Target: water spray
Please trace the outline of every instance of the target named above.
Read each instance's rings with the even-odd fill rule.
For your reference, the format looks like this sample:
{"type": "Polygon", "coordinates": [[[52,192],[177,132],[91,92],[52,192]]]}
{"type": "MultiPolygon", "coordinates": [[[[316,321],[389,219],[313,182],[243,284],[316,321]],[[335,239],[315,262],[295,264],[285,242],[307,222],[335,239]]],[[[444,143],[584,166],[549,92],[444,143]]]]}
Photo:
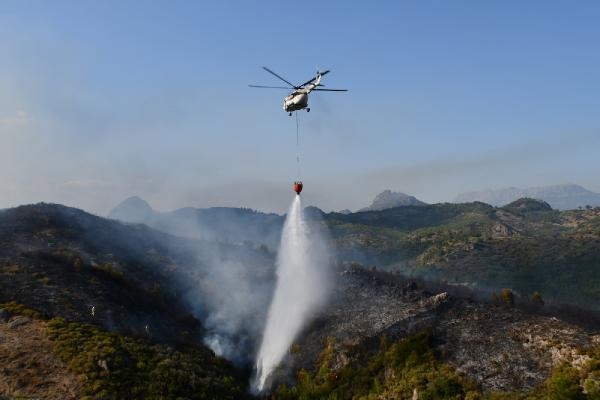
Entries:
{"type": "Polygon", "coordinates": [[[256,375],[253,385],[253,390],[258,393],[268,389],[270,376],[289,353],[289,349],[309,318],[313,316],[324,303],[328,289],[328,279],[327,267],[329,260],[327,247],[319,224],[310,224],[303,215],[301,197],[299,193],[302,187],[301,183],[289,211],[283,229],[277,260],[277,284],[269,311],[262,341],[256,361],[256,375]]]}

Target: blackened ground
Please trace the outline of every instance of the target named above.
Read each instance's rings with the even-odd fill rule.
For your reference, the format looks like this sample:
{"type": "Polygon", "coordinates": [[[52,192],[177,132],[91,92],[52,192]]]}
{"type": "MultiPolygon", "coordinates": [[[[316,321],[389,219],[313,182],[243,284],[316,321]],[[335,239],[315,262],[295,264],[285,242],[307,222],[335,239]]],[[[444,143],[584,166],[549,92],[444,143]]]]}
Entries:
{"type": "Polygon", "coordinates": [[[533,388],[547,379],[553,367],[565,362],[574,365],[580,365],[587,360],[577,350],[600,344],[599,331],[569,323],[555,317],[532,314],[507,305],[481,302],[454,297],[443,291],[430,292],[401,276],[353,266],[339,268],[335,274],[335,289],[329,306],[310,323],[292,347],[284,365],[273,378],[275,384],[282,382],[294,383],[296,371],[301,368],[310,369],[317,365],[320,353],[328,342],[333,341],[334,354],[331,369],[340,369],[367,350],[377,348],[381,336],[385,335],[390,340],[398,340],[421,331],[431,332],[437,356],[476,381],[484,391],[522,392],[533,388]]]}

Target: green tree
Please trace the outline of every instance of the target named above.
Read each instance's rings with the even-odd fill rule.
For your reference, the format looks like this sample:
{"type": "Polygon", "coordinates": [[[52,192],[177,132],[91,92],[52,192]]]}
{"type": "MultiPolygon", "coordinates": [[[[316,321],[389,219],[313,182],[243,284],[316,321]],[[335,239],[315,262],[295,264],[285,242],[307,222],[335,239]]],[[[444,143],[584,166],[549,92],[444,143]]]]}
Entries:
{"type": "Polygon", "coordinates": [[[73,266],[76,272],[80,272],[81,270],[82,265],[82,261],[80,257],[76,257],[73,263],[73,266]]]}
{"type": "Polygon", "coordinates": [[[547,382],[546,381],[547,398],[553,400],[575,400],[584,398],[581,387],[579,383],[580,378],[578,372],[571,366],[565,364],[556,368],[547,382]]]}
{"type": "Polygon", "coordinates": [[[532,294],[531,299],[531,300],[535,305],[539,306],[543,306],[544,304],[544,302],[541,295],[538,291],[536,291],[532,294]]]}
{"type": "Polygon", "coordinates": [[[586,392],[586,398],[590,400],[600,400],[600,376],[590,376],[584,381],[583,386],[586,392]]]}
{"type": "Polygon", "coordinates": [[[503,288],[500,293],[500,300],[507,305],[511,307],[514,306],[515,299],[514,294],[511,290],[507,288],[503,288]]]}

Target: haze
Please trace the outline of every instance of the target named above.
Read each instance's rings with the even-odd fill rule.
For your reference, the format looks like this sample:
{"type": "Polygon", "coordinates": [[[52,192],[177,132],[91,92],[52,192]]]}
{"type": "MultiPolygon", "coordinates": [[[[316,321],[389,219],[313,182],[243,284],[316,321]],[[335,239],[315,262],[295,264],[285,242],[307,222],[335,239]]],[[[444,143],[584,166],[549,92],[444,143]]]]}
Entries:
{"type": "Polygon", "coordinates": [[[429,202],[450,201],[458,192],[508,186],[534,186],[572,182],[600,192],[598,146],[600,142],[600,52],[600,4],[596,2],[386,2],[352,5],[347,2],[212,2],[41,2],[3,1],[0,12],[0,208],[41,201],[64,203],[103,215],[126,196],[139,195],[161,211],[184,206],[243,206],[268,211],[284,212],[292,196],[291,185],[295,177],[295,124],[281,109],[285,91],[250,89],[247,84],[279,84],[259,67],[265,64],[293,82],[302,82],[312,77],[316,66],[333,70],[323,81],[329,87],[349,88],[349,93],[318,93],[311,96],[311,113],[300,113],[304,201],[327,210],[356,209],[369,204],[374,195],[385,188],[403,191],[429,202]]]}

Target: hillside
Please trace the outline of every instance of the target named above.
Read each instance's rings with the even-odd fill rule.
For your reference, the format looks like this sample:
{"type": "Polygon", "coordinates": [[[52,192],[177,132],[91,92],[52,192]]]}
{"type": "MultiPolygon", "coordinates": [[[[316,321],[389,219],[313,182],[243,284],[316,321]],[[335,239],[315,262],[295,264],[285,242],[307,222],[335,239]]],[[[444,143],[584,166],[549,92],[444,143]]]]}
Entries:
{"type": "Polygon", "coordinates": [[[511,288],[526,300],[537,290],[549,303],[574,305],[589,310],[600,311],[600,245],[600,209],[557,211],[544,202],[522,199],[501,208],[495,208],[484,203],[440,204],[416,207],[401,207],[379,212],[356,213],[347,215],[333,213],[325,216],[341,261],[353,261],[399,271],[405,274],[460,285],[466,285],[475,291],[481,291],[487,297],[505,287],[511,288]]]}
{"type": "MultiPolygon", "coordinates": [[[[486,297],[505,287],[511,288],[526,300],[537,290],[548,303],[571,305],[600,312],[600,278],[596,272],[600,257],[598,246],[598,209],[561,211],[555,210],[547,203],[532,199],[519,200],[499,208],[480,202],[455,204],[407,205],[382,210],[351,213],[325,213],[315,208],[306,209],[307,216],[314,214],[328,224],[338,261],[354,262],[400,271],[404,274],[469,286],[472,290],[482,292],[486,297]]],[[[228,242],[234,237],[256,243],[269,242],[268,250],[278,243],[282,217],[241,209],[197,209],[187,208],[164,214],[157,213],[148,223],[157,229],[186,236],[203,235],[215,241],[228,242]],[[216,228],[199,233],[200,224],[216,228]]],[[[147,209],[142,203],[139,208],[145,213],[147,209]]]]}
{"type": "MultiPolygon", "coordinates": [[[[199,365],[186,372],[175,369],[162,371],[167,381],[179,374],[213,375],[214,384],[207,381],[208,385],[203,398],[209,393],[229,393],[226,398],[239,398],[247,382],[242,373],[220,358],[205,346],[209,338],[219,341],[223,355],[242,364],[252,357],[252,349],[261,330],[273,280],[273,255],[255,247],[209,243],[171,236],[140,225],[127,225],[88,214],[80,210],[52,204],[38,204],[0,211],[0,303],[16,302],[34,310],[42,321],[67,321],[76,325],[64,325],[60,330],[63,339],[69,343],[71,332],[80,332],[93,343],[96,335],[116,344],[105,349],[95,347],[89,349],[89,357],[95,357],[96,351],[104,351],[109,358],[108,369],[116,368],[125,375],[133,373],[131,364],[116,366],[110,362],[112,352],[123,352],[133,359],[151,363],[148,373],[159,373],[160,357],[176,357],[199,365]],[[230,301],[233,284],[237,287],[238,298],[230,301]],[[240,348],[229,352],[222,347],[240,344],[240,348]],[[235,326],[223,324],[223,320],[237,319],[235,326]],[[170,354],[172,346],[183,352],[170,354]],[[238,279],[244,280],[246,286],[237,284],[238,279]],[[245,272],[237,274],[242,264],[245,272]]],[[[103,366],[80,365],[67,353],[60,359],[69,366],[70,374],[102,373],[103,366]]],[[[46,331],[61,324],[40,323],[25,324],[23,335],[34,335],[34,330],[46,331]]],[[[177,392],[184,393],[194,388],[177,384],[177,392]]],[[[13,382],[6,385],[18,391],[27,387],[13,382]]],[[[89,385],[83,385],[83,392],[95,392],[89,385]]],[[[72,385],[82,386],[79,377],[72,385]]],[[[14,306],[5,305],[0,308],[11,310],[14,306]]],[[[102,381],[100,388],[112,383],[102,381]]],[[[11,321],[19,315],[18,310],[11,321]]]]}
{"type": "Polygon", "coordinates": [[[51,340],[46,336],[46,325],[45,321],[35,320],[21,316],[16,316],[9,321],[0,321],[0,333],[2,340],[2,346],[0,346],[0,358],[3,362],[3,372],[0,376],[0,394],[12,396],[26,395],[39,398],[62,399],[77,399],[80,395],[82,383],[78,380],[76,374],[69,370],[68,365],[59,358],[52,350],[53,345],[51,340]]]}
{"type": "Polygon", "coordinates": [[[521,310],[502,300],[493,302],[477,302],[455,296],[443,291],[432,293],[396,274],[367,270],[355,265],[346,265],[336,271],[336,286],[330,306],[319,315],[292,347],[290,356],[279,372],[279,379],[287,383],[276,390],[278,399],[363,398],[392,399],[444,399],[448,398],[505,399],[525,398],[536,399],[577,397],[560,397],[565,386],[576,396],[582,396],[581,384],[589,379],[590,392],[598,393],[594,360],[600,360],[599,348],[600,338],[597,333],[553,317],[533,314],[521,310]],[[563,376],[564,370],[573,375],[563,376]]]}
{"type": "MultiPolygon", "coordinates": [[[[331,271],[332,287],[329,304],[309,321],[274,378],[273,399],[357,398],[364,396],[383,399],[416,398],[546,398],[566,385],[570,393],[600,393],[595,366],[600,364],[598,321],[579,311],[555,306],[588,300],[588,309],[598,304],[593,289],[596,277],[600,209],[560,212],[537,200],[522,199],[500,209],[482,203],[411,206],[351,214],[325,213],[315,208],[307,209],[309,218],[322,218],[329,227],[339,262],[331,271]],[[349,261],[368,258],[368,269],[349,261]],[[429,278],[416,283],[404,275],[429,278]],[[490,292],[476,301],[484,287],[490,292]]],[[[258,246],[216,243],[172,236],[141,225],[125,224],[59,205],[39,204],[0,211],[0,334],[0,354],[9,361],[0,383],[1,395],[53,398],[105,398],[108,392],[126,398],[150,398],[160,392],[164,398],[244,398],[251,366],[274,285],[273,254],[258,246]],[[238,369],[206,348],[206,344],[243,368],[238,369]]]]}
{"type": "Polygon", "coordinates": [[[412,196],[399,192],[393,192],[390,190],[385,190],[377,195],[374,199],[371,205],[363,208],[359,210],[360,212],[365,211],[379,211],[392,208],[406,206],[418,206],[427,204],[412,196]]]}
{"type": "Polygon", "coordinates": [[[208,208],[197,208],[187,207],[168,212],[160,212],[153,210],[147,202],[138,197],[132,197],[125,200],[114,208],[109,214],[109,218],[132,223],[141,223],[164,232],[179,236],[211,241],[217,241],[225,243],[236,243],[251,242],[257,245],[266,245],[272,252],[277,249],[279,242],[279,236],[284,220],[282,216],[275,214],[268,214],[244,208],[216,207],[208,208]]]}
{"type": "Polygon", "coordinates": [[[226,361],[217,357],[209,349],[191,342],[173,347],[153,341],[151,337],[137,338],[127,334],[110,332],[92,324],[68,322],[58,316],[50,318],[15,302],[0,304],[0,311],[3,315],[0,325],[2,340],[0,347],[3,365],[0,381],[0,393],[12,398],[77,399],[157,398],[224,399],[239,399],[248,398],[244,389],[244,376],[226,361]]]}
{"type": "Polygon", "coordinates": [[[556,209],[563,210],[576,209],[580,207],[593,206],[591,207],[600,206],[600,194],[590,191],[579,185],[571,184],[537,187],[521,189],[512,187],[502,189],[463,193],[458,195],[454,200],[455,203],[461,203],[479,201],[495,206],[503,206],[520,198],[532,198],[542,200],[546,202],[556,209]]]}
{"type": "MultiPolygon", "coordinates": [[[[57,315],[71,320],[90,322],[90,308],[95,305],[97,311],[94,320],[108,329],[117,329],[138,333],[143,331],[146,324],[154,325],[153,335],[173,339],[184,329],[177,321],[177,310],[194,309],[199,316],[208,317],[215,302],[223,302],[222,294],[214,293],[209,296],[198,290],[199,285],[210,291],[216,286],[225,287],[236,283],[233,279],[227,280],[229,274],[243,264],[248,281],[273,282],[273,254],[250,246],[212,243],[176,237],[149,228],[143,225],[128,225],[94,216],[79,210],[58,205],[38,204],[0,211],[0,263],[3,267],[3,277],[0,281],[0,302],[11,300],[10,294],[24,304],[50,315],[57,315]],[[157,315],[165,319],[160,323],[152,323],[157,315]]],[[[268,288],[262,301],[267,304],[269,296],[268,288]]]]}

